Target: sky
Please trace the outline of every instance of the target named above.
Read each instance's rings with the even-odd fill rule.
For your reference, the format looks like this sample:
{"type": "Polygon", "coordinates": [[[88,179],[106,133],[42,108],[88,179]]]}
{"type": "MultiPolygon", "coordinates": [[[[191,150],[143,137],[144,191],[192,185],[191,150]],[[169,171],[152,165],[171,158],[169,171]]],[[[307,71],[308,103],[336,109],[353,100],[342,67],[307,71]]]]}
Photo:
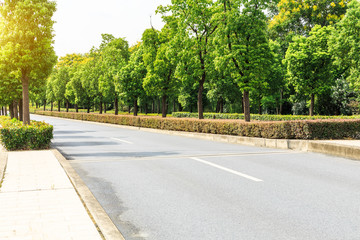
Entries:
{"type": "Polygon", "coordinates": [[[167,5],[171,3],[171,0],[78,0],[56,0],[57,4],[57,10],[53,18],[56,22],[54,25],[55,41],[54,46],[56,53],[59,57],[74,53],[88,53],[93,46],[98,47],[101,42],[101,33],[107,33],[119,37],[126,38],[130,46],[141,40],[141,37],[144,30],[151,27],[150,22],[150,15],[152,20],[152,24],[155,28],[160,30],[164,25],[159,14],[155,14],[158,5],[167,5]]]}

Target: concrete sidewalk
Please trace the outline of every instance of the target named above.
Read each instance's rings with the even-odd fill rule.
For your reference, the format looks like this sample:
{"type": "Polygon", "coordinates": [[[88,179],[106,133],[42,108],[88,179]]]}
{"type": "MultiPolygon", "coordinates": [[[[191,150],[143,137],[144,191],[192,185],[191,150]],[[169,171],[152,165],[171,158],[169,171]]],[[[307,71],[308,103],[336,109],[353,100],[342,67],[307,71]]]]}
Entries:
{"type": "Polygon", "coordinates": [[[45,151],[36,151],[8,152],[8,159],[3,181],[0,191],[0,239],[19,239],[23,240],[30,239],[57,239],[61,240],[68,239],[103,239],[95,226],[75,190],[64,170],[51,150],[45,151]]]}

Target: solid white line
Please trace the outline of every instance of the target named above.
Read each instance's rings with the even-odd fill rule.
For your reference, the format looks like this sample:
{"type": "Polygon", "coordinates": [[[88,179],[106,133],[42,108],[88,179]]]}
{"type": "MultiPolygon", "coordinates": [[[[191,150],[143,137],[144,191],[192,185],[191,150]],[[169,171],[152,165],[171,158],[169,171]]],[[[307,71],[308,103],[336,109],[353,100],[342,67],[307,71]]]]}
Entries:
{"type": "Polygon", "coordinates": [[[132,142],[128,141],[116,138],[111,138],[111,139],[122,142],[130,144],[135,144],[132,142]]]}
{"type": "Polygon", "coordinates": [[[191,159],[211,166],[227,172],[243,177],[256,182],[262,182],[263,180],[247,175],[236,171],[228,168],[223,167],[219,165],[206,161],[199,158],[193,157],[191,159]]]}

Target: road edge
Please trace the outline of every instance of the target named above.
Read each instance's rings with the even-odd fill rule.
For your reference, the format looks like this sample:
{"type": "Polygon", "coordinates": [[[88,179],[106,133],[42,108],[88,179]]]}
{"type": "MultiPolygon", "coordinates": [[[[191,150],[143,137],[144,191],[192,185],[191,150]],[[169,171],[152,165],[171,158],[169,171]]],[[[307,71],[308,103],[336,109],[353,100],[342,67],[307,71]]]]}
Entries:
{"type": "Polygon", "coordinates": [[[75,189],[92,218],[96,226],[106,240],[125,240],[125,239],[95,197],[88,188],[77,173],[72,167],[66,158],[56,149],[50,149],[59,162],[65,171],[75,189]]]}
{"type": "MultiPolygon", "coordinates": [[[[95,122],[49,116],[45,117],[64,119],[74,121],[85,122],[93,124],[104,125],[133,130],[137,130],[156,133],[160,133],[179,136],[188,137],[207,140],[221,142],[251,146],[273,148],[278,149],[320,153],[333,156],[341,157],[353,160],[360,161],[360,147],[344,145],[333,143],[325,142],[321,140],[307,140],[285,139],[272,139],[249,137],[225,135],[221,135],[204,133],[187,132],[145,128],[121,125],[115,124],[95,122]]],[[[37,116],[43,116],[42,114],[37,116]]]]}
{"type": "Polygon", "coordinates": [[[5,148],[1,145],[0,146],[0,188],[1,188],[5,175],[6,168],[7,164],[8,157],[8,153],[5,148]]]}

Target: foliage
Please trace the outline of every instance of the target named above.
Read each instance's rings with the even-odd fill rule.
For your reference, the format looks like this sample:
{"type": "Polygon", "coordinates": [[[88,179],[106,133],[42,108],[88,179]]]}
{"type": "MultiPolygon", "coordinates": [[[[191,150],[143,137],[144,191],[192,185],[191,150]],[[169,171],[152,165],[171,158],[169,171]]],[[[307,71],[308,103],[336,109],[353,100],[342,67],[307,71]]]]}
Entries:
{"type": "Polygon", "coordinates": [[[278,14],[271,20],[270,24],[270,28],[275,28],[277,32],[283,32],[290,33],[292,32],[299,35],[307,35],[312,29],[315,25],[326,26],[334,24],[344,17],[347,8],[348,0],[335,0],[331,1],[325,0],[305,0],[301,1],[285,0],[281,0],[278,4],[278,14]]]}
{"type": "Polygon", "coordinates": [[[30,124],[29,106],[29,86],[38,86],[42,85],[47,77],[50,73],[56,61],[55,53],[52,45],[53,41],[53,27],[54,21],[51,19],[56,9],[56,2],[45,0],[23,0],[19,1],[5,0],[0,5],[0,12],[1,16],[0,21],[0,63],[6,65],[9,72],[22,83],[23,101],[24,110],[23,114],[24,118],[24,123],[30,124]]]}
{"type": "Polygon", "coordinates": [[[179,53],[179,58],[182,63],[178,69],[177,67],[177,77],[183,81],[190,81],[198,83],[198,107],[199,119],[203,119],[203,96],[204,84],[207,80],[209,70],[212,66],[212,61],[210,53],[211,49],[211,41],[214,34],[218,27],[218,23],[214,16],[217,10],[216,5],[214,1],[208,0],[192,1],[194,0],[174,0],[171,5],[165,7],[160,6],[158,11],[165,15],[171,14],[171,17],[164,17],[164,20],[171,26],[175,26],[177,34],[174,37],[176,42],[182,44],[177,46],[179,53]]]}
{"type": "Polygon", "coordinates": [[[360,86],[360,33],[360,0],[352,0],[348,6],[348,10],[344,18],[340,21],[335,30],[332,37],[330,39],[330,50],[333,55],[335,55],[335,64],[341,67],[344,71],[344,75],[354,88],[359,92],[360,86]]]}
{"type": "MultiPolygon", "coordinates": [[[[116,115],[119,110],[137,113],[162,112],[163,117],[172,112],[181,111],[198,112],[198,118],[208,118],[207,112],[218,112],[245,113],[245,120],[250,121],[250,113],[263,113],[290,114],[292,110],[298,114],[355,114],[359,112],[360,86],[359,45],[359,0],[304,0],[300,1],[284,0],[223,0],[213,1],[173,0],[169,6],[159,6],[157,13],[161,13],[165,24],[162,29],[151,28],[144,31],[141,41],[130,47],[124,38],[117,38],[110,34],[102,34],[102,42],[85,54],[69,54],[60,58],[54,69],[47,68],[54,58],[52,50],[52,27],[51,16],[56,4],[43,0],[15,1],[6,0],[2,3],[0,31],[0,106],[8,106],[14,110],[15,103],[20,102],[23,82],[29,80],[31,101],[45,105],[57,101],[59,109],[65,104],[73,108],[102,113],[103,108],[116,115]],[[28,43],[37,31],[31,22],[26,28],[13,16],[34,10],[39,17],[48,6],[50,12],[46,12],[43,20],[47,19],[42,43],[35,41],[35,46],[28,43]],[[42,64],[35,59],[36,65],[30,74],[24,74],[16,66],[25,66],[34,56],[28,50],[29,45],[38,47],[38,54],[49,53],[42,64]],[[8,24],[10,20],[20,26],[16,28],[8,24]],[[16,48],[15,39],[23,39],[16,48]],[[19,60],[20,53],[28,54],[19,60]],[[11,40],[11,31],[16,38],[11,40]],[[53,73],[47,78],[50,69],[53,73]]],[[[272,119],[267,116],[254,115],[254,119],[272,119]]]]}
{"type": "Polygon", "coordinates": [[[217,69],[222,72],[228,72],[243,91],[244,107],[244,112],[246,117],[246,121],[250,121],[250,104],[249,93],[255,89],[259,90],[267,86],[266,79],[270,62],[270,49],[269,47],[266,23],[266,17],[263,11],[266,6],[263,1],[247,1],[227,0],[222,2],[224,10],[222,15],[218,16],[221,20],[223,17],[222,25],[219,29],[216,40],[218,42],[217,47],[217,55],[215,61],[217,69]]]}
{"type": "Polygon", "coordinates": [[[331,33],[332,29],[331,27],[322,27],[318,25],[310,32],[310,37],[299,36],[295,37],[290,45],[285,58],[286,58],[287,68],[289,76],[289,80],[300,94],[311,96],[311,100],[310,115],[313,115],[314,103],[314,97],[332,86],[333,82],[332,69],[332,59],[328,49],[328,39],[331,33]]]}
{"type": "Polygon", "coordinates": [[[51,141],[53,137],[53,126],[50,125],[43,122],[31,121],[31,125],[25,125],[21,122],[15,119],[11,120],[6,117],[0,117],[0,123],[2,127],[0,131],[1,133],[1,141],[5,148],[10,151],[15,150],[41,149],[45,149],[49,148],[51,141]]]}
{"type": "MultiPolygon", "coordinates": [[[[317,115],[313,116],[301,115],[279,115],[257,114],[253,114],[252,116],[253,120],[258,121],[287,121],[310,120],[316,120],[339,119],[359,119],[360,117],[358,116],[323,116],[317,115]]],[[[218,113],[204,113],[204,118],[207,119],[239,119],[243,120],[244,118],[244,114],[238,114],[218,113]]],[[[197,118],[196,114],[187,112],[175,112],[171,115],[176,118],[197,118]]]]}

